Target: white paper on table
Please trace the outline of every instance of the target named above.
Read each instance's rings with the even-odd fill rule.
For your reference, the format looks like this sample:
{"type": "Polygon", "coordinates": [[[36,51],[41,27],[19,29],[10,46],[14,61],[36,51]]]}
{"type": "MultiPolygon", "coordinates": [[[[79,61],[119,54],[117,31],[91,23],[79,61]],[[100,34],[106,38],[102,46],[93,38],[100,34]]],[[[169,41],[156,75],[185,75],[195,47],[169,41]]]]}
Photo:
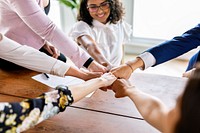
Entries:
{"type": "MultiPolygon", "coordinates": [[[[49,78],[48,78],[43,74],[39,74],[32,77],[32,79],[33,79],[48,86],[52,88],[56,88],[59,85],[63,85],[67,86],[72,85],[80,84],[86,81],[83,80],[75,77],[69,76],[61,77],[49,74],[48,73],[49,78]]],[[[91,97],[94,92],[91,93],[85,97],[91,97]]]]}

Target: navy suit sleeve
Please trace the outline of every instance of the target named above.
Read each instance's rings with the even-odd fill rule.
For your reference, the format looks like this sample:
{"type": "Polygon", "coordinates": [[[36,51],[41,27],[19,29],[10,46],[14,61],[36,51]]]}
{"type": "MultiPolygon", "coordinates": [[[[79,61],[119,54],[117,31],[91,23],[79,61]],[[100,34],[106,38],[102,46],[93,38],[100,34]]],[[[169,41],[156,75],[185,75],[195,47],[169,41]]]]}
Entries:
{"type": "Polygon", "coordinates": [[[175,37],[171,40],[164,42],[159,45],[149,49],[145,52],[149,52],[155,57],[156,61],[156,64],[154,65],[157,65],[175,58],[197,47],[200,45],[200,24],[197,25],[197,26],[189,30],[180,36],[175,37]]]}

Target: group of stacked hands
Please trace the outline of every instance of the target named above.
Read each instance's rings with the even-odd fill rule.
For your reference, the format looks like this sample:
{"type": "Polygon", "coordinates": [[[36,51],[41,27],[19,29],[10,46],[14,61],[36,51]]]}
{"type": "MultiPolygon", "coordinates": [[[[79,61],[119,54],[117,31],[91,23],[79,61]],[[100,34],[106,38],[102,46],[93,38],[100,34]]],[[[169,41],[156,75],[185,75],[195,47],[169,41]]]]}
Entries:
{"type": "MultiPolygon", "coordinates": [[[[0,132],[10,131],[13,132],[20,132],[24,131],[48,118],[44,116],[53,116],[58,113],[64,111],[66,107],[79,100],[98,88],[105,90],[108,88],[114,91],[116,97],[120,97],[129,96],[134,102],[145,120],[161,131],[165,131],[163,125],[159,122],[160,118],[165,118],[170,111],[166,109],[159,100],[143,93],[130,84],[127,80],[134,71],[138,68],[143,69],[163,63],[185,53],[190,50],[199,46],[200,42],[200,24],[185,33],[181,36],[176,37],[157,46],[147,50],[131,61],[121,64],[122,56],[123,58],[122,44],[130,35],[131,31],[130,26],[122,19],[123,13],[122,3],[118,0],[81,0],[78,18],[78,22],[74,26],[69,34],[75,41],[72,40],[56,27],[56,26],[47,16],[50,6],[50,0],[28,0],[24,1],[18,0],[0,0],[0,33],[0,51],[1,65],[5,60],[13,63],[6,65],[16,64],[38,72],[53,74],[59,76],[74,76],[87,81],[80,85],[68,86],[58,86],[55,91],[44,93],[39,98],[25,100],[19,103],[0,103],[0,132]],[[147,112],[142,112],[149,107],[156,112],[152,117],[145,117],[147,112]],[[65,55],[73,61],[76,66],[67,65],[65,55]],[[155,110],[155,103],[159,105],[155,110]],[[83,67],[89,70],[78,69],[83,67]],[[83,49],[79,47],[77,43],[83,47],[83,49]],[[138,106],[142,103],[143,106],[138,106]],[[13,110],[17,108],[19,110],[13,110]]],[[[184,76],[190,77],[194,71],[196,62],[200,60],[200,56],[198,52],[191,59],[188,66],[187,71],[184,76]]],[[[175,109],[179,108],[181,102],[177,102],[175,109]]],[[[195,74],[191,79],[188,84],[194,79],[196,79],[195,74]]],[[[199,73],[199,68],[194,72],[199,73]]],[[[184,95],[181,95],[181,99],[184,99],[184,95]]],[[[196,88],[200,87],[197,83],[196,88]]],[[[171,130],[170,126],[167,130],[171,130]]]]}

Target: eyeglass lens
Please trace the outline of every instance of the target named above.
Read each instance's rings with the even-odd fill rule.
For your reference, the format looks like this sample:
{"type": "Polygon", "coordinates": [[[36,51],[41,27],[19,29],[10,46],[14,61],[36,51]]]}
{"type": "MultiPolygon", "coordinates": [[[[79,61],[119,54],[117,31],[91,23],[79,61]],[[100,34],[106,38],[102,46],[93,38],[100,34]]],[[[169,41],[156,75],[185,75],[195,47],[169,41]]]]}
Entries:
{"type": "Polygon", "coordinates": [[[95,12],[100,8],[103,10],[105,10],[109,8],[110,6],[109,2],[104,2],[99,5],[99,6],[91,4],[92,5],[88,5],[88,8],[89,12],[95,12]]]}

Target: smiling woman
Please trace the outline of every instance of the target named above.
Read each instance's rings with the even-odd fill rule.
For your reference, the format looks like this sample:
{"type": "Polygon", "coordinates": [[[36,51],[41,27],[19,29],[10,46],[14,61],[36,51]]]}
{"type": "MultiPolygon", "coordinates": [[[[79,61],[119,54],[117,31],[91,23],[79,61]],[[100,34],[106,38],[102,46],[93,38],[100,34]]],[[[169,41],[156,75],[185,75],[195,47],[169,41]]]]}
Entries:
{"type": "Polygon", "coordinates": [[[79,12],[77,17],[78,21],[73,27],[69,33],[70,36],[85,50],[99,63],[103,65],[109,69],[113,68],[112,67],[120,65],[122,60],[123,54],[123,48],[122,44],[128,39],[132,31],[131,30],[131,26],[123,20],[124,10],[122,4],[119,0],[81,0],[79,12]]]}

